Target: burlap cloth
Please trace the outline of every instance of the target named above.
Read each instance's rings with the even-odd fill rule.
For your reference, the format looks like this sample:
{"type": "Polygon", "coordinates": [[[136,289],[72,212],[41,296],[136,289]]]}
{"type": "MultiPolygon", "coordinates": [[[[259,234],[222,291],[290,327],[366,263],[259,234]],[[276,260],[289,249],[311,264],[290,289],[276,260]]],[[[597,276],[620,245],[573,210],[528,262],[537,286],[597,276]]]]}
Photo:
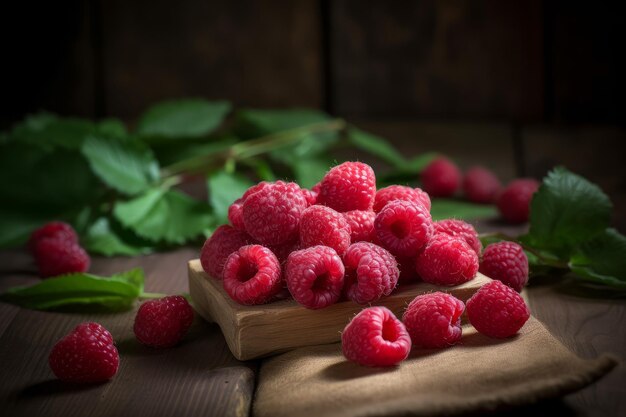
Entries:
{"type": "Polygon", "coordinates": [[[349,362],[342,356],[340,344],[317,346],[298,349],[269,359],[262,364],[253,409],[255,417],[305,416],[378,416],[454,414],[494,409],[504,406],[525,404],[575,391],[598,379],[615,366],[616,360],[609,356],[602,356],[592,360],[581,359],[566,348],[551,335],[539,321],[531,317],[516,337],[504,340],[489,339],[478,333],[470,326],[464,326],[461,344],[443,350],[414,350],[409,358],[398,366],[388,369],[362,367],[349,362]]]}

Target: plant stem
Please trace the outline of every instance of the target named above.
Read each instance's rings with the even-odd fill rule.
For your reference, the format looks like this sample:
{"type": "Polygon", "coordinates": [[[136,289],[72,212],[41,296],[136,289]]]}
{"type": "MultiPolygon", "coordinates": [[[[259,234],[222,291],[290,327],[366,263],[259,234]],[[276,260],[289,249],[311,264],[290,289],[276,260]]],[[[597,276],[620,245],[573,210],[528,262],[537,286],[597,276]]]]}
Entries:
{"type": "Polygon", "coordinates": [[[165,297],[167,294],[158,293],[142,292],[139,296],[138,298],[143,299],[156,299],[165,297]]]}

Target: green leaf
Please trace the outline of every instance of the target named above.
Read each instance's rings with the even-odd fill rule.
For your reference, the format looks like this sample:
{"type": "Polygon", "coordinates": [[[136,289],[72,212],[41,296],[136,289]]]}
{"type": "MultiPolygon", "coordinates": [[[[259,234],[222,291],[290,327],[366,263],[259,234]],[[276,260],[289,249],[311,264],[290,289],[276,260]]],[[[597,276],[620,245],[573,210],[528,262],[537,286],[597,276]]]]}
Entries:
{"type": "Polygon", "coordinates": [[[133,195],[143,191],[150,187],[159,177],[158,164],[154,158],[150,149],[137,142],[126,140],[125,141],[92,135],[83,143],[82,152],[89,162],[92,169],[106,184],[126,194],[133,195]]]}
{"type": "Polygon", "coordinates": [[[0,248],[5,248],[16,247],[25,243],[28,239],[32,231],[44,224],[49,217],[45,213],[29,212],[22,210],[10,210],[0,206],[0,248]]]}
{"type": "Polygon", "coordinates": [[[404,169],[407,164],[406,160],[391,144],[381,137],[371,134],[354,127],[350,127],[348,131],[348,140],[353,146],[383,160],[395,168],[404,169]]]}
{"type": "Polygon", "coordinates": [[[10,289],[0,296],[1,300],[32,309],[45,310],[76,304],[83,305],[96,304],[115,310],[121,310],[130,307],[136,298],[143,294],[144,276],[142,269],[134,269],[129,271],[116,274],[108,278],[84,273],[76,273],[47,279],[29,287],[19,287],[10,289]]]}
{"type": "Polygon", "coordinates": [[[441,220],[449,218],[454,218],[464,220],[495,217],[497,214],[497,209],[491,205],[481,205],[457,200],[447,199],[435,199],[432,201],[431,214],[434,220],[441,220]]]}
{"type": "Polygon", "coordinates": [[[588,241],[582,244],[570,259],[570,267],[582,280],[601,285],[617,288],[622,290],[626,290],[626,237],[614,229],[607,229],[603,233],[588,241]]]}
{"type": "Polygon", "coordinates": [[[226,223],[228,220],[228,208],[234,201],[242,196],[247,189],[253,185],[251,181],[245,177],[235,173],[230,175],[221,169],[209,177],[207,183],[209,194],[209,200],[214,212],[217,223],[226,223]]]}
{"type": "Polygon", "coordinates": [[[153,149],[160,163],[165,167],[176,163],[182,161],[194,158],[207,157],[211,155],[216,155],[225,151],[231,146],[238,142],[238,138],[231,136],[227,136],[222,138],[216,139],[210,142],[200,143],[187,143],[183,144],[178,142],[154,144],[153,149]]]}
{"type": "Polygon", "coordinates": [[[237,112],[235,130],[241,137],[246,138],[258,137],[277,132],[315,124],[331,120],[330,116],[317,110],[307,109],[267,110],[253,109],[245,109],[237,112]]]}
{"type": "Polygon", "coordinates": [[[58,118],[57,116],[47,113],[42,113],[29,116],[22,122],[15,126],[11,133],[12,140],[19,143],[36,145],[49,150],[59,147],[72,150],[79,149],[87,136],[95,130],[94,124],[86,120],[74,118],[58,118]]]}
{"type": "Polygon", "coordinates": [[[409,160],[404,167],[404,171],[411,173],[420,174],[433,160],[440,155],[436,152],[427,152],[416,156],[409,160]]]}
{"type": "Polygon", "coordinates": [[[328,160],[323,158],[311,158],[309,159],[304,159],[294,162],[291,166],[294,171],[294,178],[299,185],[304,188],[310,188],[319,183],[333,164],[328,160]]]}
{"type": "Polygon", "coordinates": [[[125,125],[121,120],[114,118],[109,118],[99,121],[96,125],[96,133],[110,137],[122,138],[128,136],[128,132],[125,125]]]}
{"type": "Polygon", "coordinates": [[[88,252],[108,256],[122,255],[129,256],[134,256],[142,254],[146,254],[152,252],[154,248],[143,245],[133,245],[127,242],[123,241],[121,237],[111,228],[109,218],[101,217],[90,226],[85,234],[81,239],[81,243],[88,252]]]}
{"type": "Polygon", "coordinates": [[[612,205],[609,199],[598,186],[562,167],[557,167],[548,174],[531,202],[530,223],[530,231],[526,241],[535,246],[548,249],[554,249],[558,248],[558,252],[563,253],[581,243],[594,237],[606,229],[609,224],[612,205]]]}
{"type": "Polygon", "coordinates": [[[130,229],[140,236],[155,242],[162,241],[169,243],[181,244],[192,238],[196,237],[202,234],[215,223],[209,206],[177,191],[160,189],[151,189],[129,201],[118,201],[115,205],[113,213],[115,217],[121,224],[130,229]]]}
{"type": "Polygon", "coordinates": [[[184,99],[161,102],[149,108],[140,118],[137,128],[137,133],[145,137],[149,137],[151,142],[155,141],[197,137],[207,135],[217,129],[231,109],[231,103],[224,101],[209,101],[202,99],[184,99]]]}

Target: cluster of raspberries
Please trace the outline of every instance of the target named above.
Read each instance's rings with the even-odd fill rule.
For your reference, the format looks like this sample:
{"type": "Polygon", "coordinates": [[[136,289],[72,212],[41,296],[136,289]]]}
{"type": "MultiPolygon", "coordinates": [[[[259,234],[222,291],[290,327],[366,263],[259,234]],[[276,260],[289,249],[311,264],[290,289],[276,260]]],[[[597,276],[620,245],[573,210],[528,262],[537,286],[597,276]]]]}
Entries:
{"type": "Polygon", "coordinates": [[[28,244],[28,248],[34,256],[40,277],[45,278],[77,272],[85,272],[89,269],[90,263],[90,258],[86,251],[80,246],[78,236],[76,232],[71,225],[58,221],[54,221],[46,224],[32,233],[28,244]]]}
{"type": "MultiPolygon", "coordinates": [[[[430,214],[431,201],[427,193],[418,188],[396,185],[377,190],[374,172],[370,166],[359,162],[346,162],[332,168],[317,185],[310,190],[300,188],[296,183],[276,182],[262,182],[252,187],[229,207],[230,225],[221,225],[206,242],[201,250],[201,264],[208,275],[222,281],[225,290],[234,301],[247,305],[262,304],[290,296],[306,308],[319,309],[345,299],[361,304],[372,303],[391,293],[400,282],[409,282],[419,279],[432,284],[447,286],[459,285],[474,278],[478,270],[482,246],[475,229],[469,224],[459,220],[433,221],[430,214]]],[[[515,265],[521,264],[519,274],[512,276],[506,267],[491,267],[494,277],[520,290],[527,280],[527,261],[523,252],[487,248],[486,253],[494,252],[490,258],[498,265],[509,261],[515,265]]],[[[486,259],[485,268],[492,262],[486,259]]]]}

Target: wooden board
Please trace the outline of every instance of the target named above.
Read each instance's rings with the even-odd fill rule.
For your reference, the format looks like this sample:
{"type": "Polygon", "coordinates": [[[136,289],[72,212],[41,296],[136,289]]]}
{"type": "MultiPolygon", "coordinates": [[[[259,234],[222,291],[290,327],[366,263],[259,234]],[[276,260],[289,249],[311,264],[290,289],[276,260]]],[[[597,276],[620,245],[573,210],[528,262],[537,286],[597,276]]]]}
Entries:
{"type": "MultiPolygon", "coordinates": [[[[339,341],[341,332],[350,319],[364,307],[351,301],[341,302],[320,310],[311,310],[303,307],[293,300],[285,300],[258,306],[244,306],[233,301],[223,289],[221,282],[210,277],[203,271],[198,259],[189,261],[189,289],[197,312],[206,320],[216,322],[220,327],[232,353],[238,360],[247,360],[293,349],[298,347],[331,343],[339,341]]],[[[408,303],[417,295],[439,290],[447,292],[465,301],[481,286],[492,280],[479,273],[476,278],[469,282],[455,287],[441,287],[421,282],[403,287],[374,305],[385,305],[399,317],[408,303]]]]}

